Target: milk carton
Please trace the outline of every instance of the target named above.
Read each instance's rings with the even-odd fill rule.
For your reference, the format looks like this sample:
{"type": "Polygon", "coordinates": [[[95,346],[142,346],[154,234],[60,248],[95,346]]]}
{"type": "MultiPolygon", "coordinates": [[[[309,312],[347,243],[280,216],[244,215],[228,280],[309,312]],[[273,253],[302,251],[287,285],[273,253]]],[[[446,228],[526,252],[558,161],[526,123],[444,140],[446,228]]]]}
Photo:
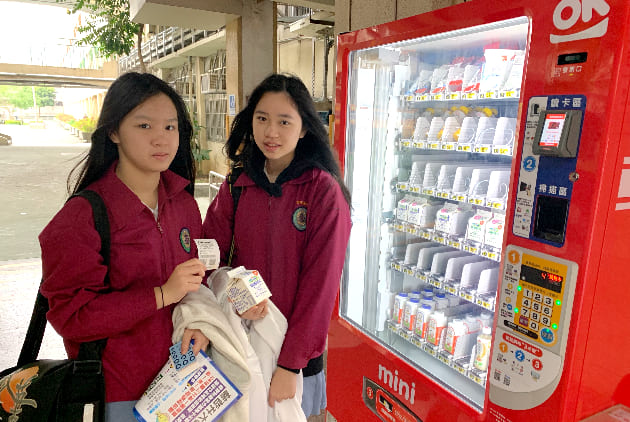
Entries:
{"type": "Polygon", "coordinates": [[[490,211],[482,210],[477,210],[477,213],[472,216],[468,221],[466,232],[466,240],[480,244],[484,244],[485,239],[485,235],[486,223],[492,218],[492,214],[490,211]]]}
{"type": "Polygon", "coordinates": [[[502,248],[504,231],[505,223],[505,216],[500,214],[496,214],[487,222],[485,232],[485,245],[500,249],[502,248]]]}
{"type": "Polygon", "coordinates": [[[227,274],[230,278],[226,290],[229,298],[233,304],[237,312],[241,314],[253,306],[254,306],[272,295],[259,273],[255,270],[246,270],[242,265],[228,272],[227,274]]]}

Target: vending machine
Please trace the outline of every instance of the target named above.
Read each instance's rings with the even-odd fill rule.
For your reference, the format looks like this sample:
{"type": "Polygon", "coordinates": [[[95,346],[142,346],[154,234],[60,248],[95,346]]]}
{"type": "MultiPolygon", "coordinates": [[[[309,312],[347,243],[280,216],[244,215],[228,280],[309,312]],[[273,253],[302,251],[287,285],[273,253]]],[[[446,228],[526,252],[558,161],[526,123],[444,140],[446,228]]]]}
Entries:
{"type": "Polygon", "coordinates": [[[352,198],[352,229],[338,301],[329,336],[328,373],[328,410],[337,421],[433,421],[576,422],[617,404],[630,405],[630,246],[630,3],[626,0],[477,0],[338,36],[335,144],[352,198]]]}

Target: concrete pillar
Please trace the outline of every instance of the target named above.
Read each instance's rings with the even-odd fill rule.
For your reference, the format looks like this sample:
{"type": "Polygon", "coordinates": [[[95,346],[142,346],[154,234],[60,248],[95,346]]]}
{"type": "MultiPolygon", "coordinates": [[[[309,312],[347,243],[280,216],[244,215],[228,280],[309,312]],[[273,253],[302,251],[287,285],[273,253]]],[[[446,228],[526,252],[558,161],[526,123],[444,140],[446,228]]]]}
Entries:
{"type": "MultiPolygon", "coordinates": [[[[248,96],[261,80],[271,73],[275,72],[277,67],[276,50],[276,3],[265,0],[243,0],[243,15],[239,18],[226,23],[226,92],[229,99],[232,94],[235,99],[235,112],[238,113],[244,106],[248,96]]],[[[211,150],[210,155],[211,166],[213,170],[223,174],[227,172],[229,164],[222,150],[211,150]]],[[[229,115],[230,108],[228,103],[226,120],[226,139],[228,136],[234,117],[229,115]]]]}

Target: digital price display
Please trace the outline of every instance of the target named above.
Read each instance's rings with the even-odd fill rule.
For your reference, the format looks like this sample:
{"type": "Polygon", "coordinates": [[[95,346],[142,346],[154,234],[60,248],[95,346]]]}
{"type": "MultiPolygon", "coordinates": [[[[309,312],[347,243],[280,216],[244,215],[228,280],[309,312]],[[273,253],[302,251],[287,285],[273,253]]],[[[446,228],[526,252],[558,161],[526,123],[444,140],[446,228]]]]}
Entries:
{"type": "Polygon", "coordinates": [[[522,265],[520,279],[525,282],[533,284],[543,288],[560,294],[562,290],[563,277],[557,274],[531,267],[526,265],[522,265]]]}

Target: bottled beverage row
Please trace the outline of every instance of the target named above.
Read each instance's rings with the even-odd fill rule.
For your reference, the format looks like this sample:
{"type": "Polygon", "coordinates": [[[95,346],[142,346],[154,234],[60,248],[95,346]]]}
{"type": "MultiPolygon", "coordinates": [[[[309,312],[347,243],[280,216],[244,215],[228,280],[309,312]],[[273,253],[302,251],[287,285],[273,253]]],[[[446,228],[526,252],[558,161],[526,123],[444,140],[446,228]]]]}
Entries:
{"type": "Polygon", "coordinates": [[[496,48],[483,48],[483,54],[472,51],[468,54],[454,57],[447,63],[438,65],[432,64],[433,60],[425,60],[421,57],[410,57],[410,65],[400,65],[396,67],[394,93],[408,98],[433,99],[478,98],[482,93],[505,92],[518,96],[522,79],[524,60],[524,49],[496,48]],[[410,75],[414,69],[414,76],[410,75]]]}
{"type": "Polygon", "coordinates": [[[416,118],[412,136],[408,139],[403,135],[400,146],[404,147],[433,150],[470,152],[508,156],[512,156],[514,142],[516,135],[517,118],[511,117],[498,117],[495,110],[484,108],[482,112],[472,112],[467,106],[451,107],[451,110],[435,115],[432,108],[430,112],[426,111],[416,118]]]}
{"type": "Polygon", "coordinates": [[[426,284],[443,290],[460,300],[466,301],[494,312],[499,273],[499,263],[495,261],[448,246],[433,242],[410,243],[405,247],[393,247],[390,269],[394,271],[391,275],[388,285],[390,292],[406,292],[418,290],[426,284]],[[404,259],[399,252],[404,248],[404,259]]]}
{"type": "Polygon", "coordinates": [[[392,316],[387,325],[388,329],[416,346],[430,355],[481,385],[485,385],[492,331],[493,314],[489,312],[477,312],[472,305],[461,301],[457,297],[428,286],[416,291],[395,294],[392,316]]]}
{"type": "MultiPolygon", "coordinates": [[[[399,179],[396,185],[398,191],[411,194],[422,194],[442,199],[447,199],[479,206],[500,210],[504,209],[509,190],[510,173],[510,167],[501,164],[470,161],[464,162],[455,161],[456,157],[439,155],[431,155],[427,156],[414,156],[410,170],[402,169],[398,170],[399,179]]],[[[413,196],[406,196],[397,204],[401,215],[398,220],[413,222],[408,220],[413,218],[417,215],[411,212],[406,204],[412,200],[413,196]]]]}

